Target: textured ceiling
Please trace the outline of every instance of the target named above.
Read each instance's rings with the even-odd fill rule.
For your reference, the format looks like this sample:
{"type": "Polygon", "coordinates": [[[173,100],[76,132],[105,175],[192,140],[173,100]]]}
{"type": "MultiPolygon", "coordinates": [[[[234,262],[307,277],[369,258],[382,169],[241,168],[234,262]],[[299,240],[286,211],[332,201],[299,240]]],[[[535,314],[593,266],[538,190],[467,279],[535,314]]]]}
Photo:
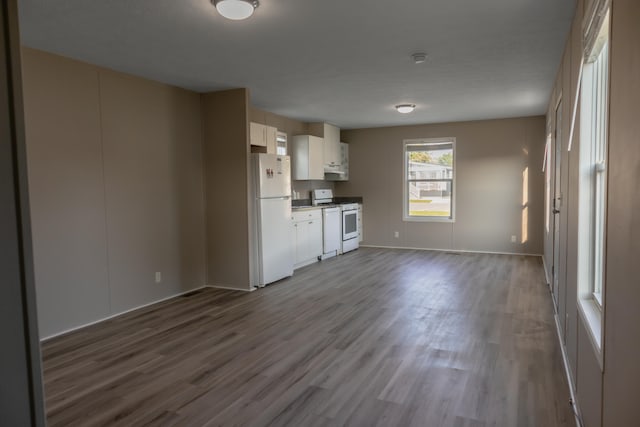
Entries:
{"type": "Polygon", "coordinates": [[[208,0],[19,0],[22,41],[25,45],[132,74],[202,92],[238,87],[249,87],[253,106],[304,121],[326,121],[344,128],[369,127],[524,116],[544,114],[575,7],[575,0],[263,0],[253,16],[245,21],[230,21],[222,18],[208,0]],[[392,108],[398,103],[416,103],[415,113],[402,116],[392,108]],[[415,65],[409,55],[419,51],[428,52],[427,63],[415,65]]]}

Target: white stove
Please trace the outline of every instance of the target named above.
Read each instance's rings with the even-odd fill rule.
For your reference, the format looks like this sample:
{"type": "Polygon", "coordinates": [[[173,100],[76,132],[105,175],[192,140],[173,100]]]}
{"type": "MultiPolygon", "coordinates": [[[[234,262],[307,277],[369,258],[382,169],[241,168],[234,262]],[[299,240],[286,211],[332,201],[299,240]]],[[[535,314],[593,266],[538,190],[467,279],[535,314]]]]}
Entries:
{"type": "MultiPolygon", "coordinates": [[[[311,192],[313,206],[323,207],[323,211],[327,211],[331,208],[331,212],[338,211],[341,213],[340,248],[339,253],[345,253],[359,248],[359,233],[358,229],[359,215],[359,207],[358,203],[350,203],[336,204],[333,199],[333,191],[330,189],[316,189],[311,192]]],[[[335,229],[330,230],[329,230],[326,224],[324,228],[325,242],[328,234],[333,234],[335,229]]]]}
{"type": "Polygon", "coordinates": [[[342,216],[342,254],[359,248],[359,244],[358,222],[359,218],[359,207],[357,203],[341,204],[342,216]]]}
{"type": "Polygon", "coordinates": [[[315,206],[329,205],[333,204],[333,193],[331,189],[313,189],[312,192],[312,205],[315,206]]]}

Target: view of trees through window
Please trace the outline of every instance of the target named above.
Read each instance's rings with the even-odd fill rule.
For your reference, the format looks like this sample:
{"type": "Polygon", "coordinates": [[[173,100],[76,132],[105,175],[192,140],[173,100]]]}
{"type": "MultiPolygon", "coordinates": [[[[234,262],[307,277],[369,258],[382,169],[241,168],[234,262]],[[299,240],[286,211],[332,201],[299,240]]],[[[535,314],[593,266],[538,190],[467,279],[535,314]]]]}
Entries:
{"type": "Polygon", "coordinates": [[[454,151],[452,143],[439,143],[429,143],[409,144],[405,145],[406,159],[406,169],[407,173],[406,180],[408,200],[404,202],[408,204],[407,214],[410,217],[437,217],[452,218],[453,168],[454,151]]]}

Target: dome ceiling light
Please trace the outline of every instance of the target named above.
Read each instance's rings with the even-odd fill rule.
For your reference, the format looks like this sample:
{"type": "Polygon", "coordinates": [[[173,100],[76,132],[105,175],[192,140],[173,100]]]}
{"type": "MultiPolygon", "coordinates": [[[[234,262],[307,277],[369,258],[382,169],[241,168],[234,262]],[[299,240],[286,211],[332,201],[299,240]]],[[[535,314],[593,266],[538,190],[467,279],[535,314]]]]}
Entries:
{"type": "Polygon", "coordinates": [[[211,0],[219,13],[224,17],[231,20],[243,20],[250,17],[259,5],[259,0],[211,0]]]}
{"type": "Polygon", "coordinates": [[[400,104],[395,106],[396,110],[400,113],[406,114],[409,113],[413,112],[416,106],[415,104],[400,104]]]}

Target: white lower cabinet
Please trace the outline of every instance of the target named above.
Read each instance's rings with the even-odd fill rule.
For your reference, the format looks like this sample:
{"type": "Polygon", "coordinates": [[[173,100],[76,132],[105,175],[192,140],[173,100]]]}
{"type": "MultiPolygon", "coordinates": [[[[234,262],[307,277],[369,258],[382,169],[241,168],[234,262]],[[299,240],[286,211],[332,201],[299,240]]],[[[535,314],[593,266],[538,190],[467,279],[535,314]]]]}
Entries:
{"type": "Polygon", "coordinates": [[[322,255],[323,249],[322,220],[321,209],[313,209],[309,210],[298,211],[293,213],[293,229],[294,251],[295,255],[294,262],[294,268],[298,268],[312,263],[318,261],[318,257],[322,255]]]}

